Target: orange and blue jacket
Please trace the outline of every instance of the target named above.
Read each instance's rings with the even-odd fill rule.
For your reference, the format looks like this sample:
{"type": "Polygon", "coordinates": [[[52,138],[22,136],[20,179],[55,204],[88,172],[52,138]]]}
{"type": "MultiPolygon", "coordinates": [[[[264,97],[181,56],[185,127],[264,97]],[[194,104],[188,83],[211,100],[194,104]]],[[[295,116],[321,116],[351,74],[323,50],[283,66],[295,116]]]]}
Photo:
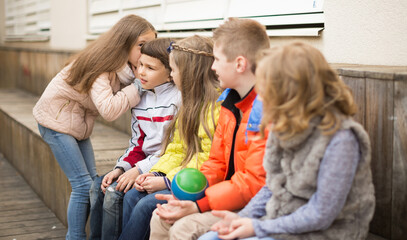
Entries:
{"type": "Polygon", "coordinates": [[[234,211],[243,208],[250,200],[265,184],[266,173],[263,167],[263,158],[267,139],[259,137],[258,127],[261,117],[261,102],[255,101],[257,94],[253,88],[242,100],[236,91],[232,89],[226,89],[218,99],[223,100],[219,118],[208,160],[203,163],[201,170],[208,180],[209,186],[205,192],[205,197],[196,202],[201,212],[212,210],[227,210],[234,211]]]}

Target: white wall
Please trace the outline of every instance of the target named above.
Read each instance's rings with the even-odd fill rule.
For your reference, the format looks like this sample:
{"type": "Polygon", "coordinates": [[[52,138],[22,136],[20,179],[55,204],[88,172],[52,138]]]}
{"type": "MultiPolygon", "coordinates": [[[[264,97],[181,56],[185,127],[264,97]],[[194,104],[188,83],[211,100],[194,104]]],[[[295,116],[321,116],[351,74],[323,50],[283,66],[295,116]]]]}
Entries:
{"type": "Polygon", "coordinates": [[[376,0],[325,0],[324,6],[324,10],[326,18],[324,34],[322,38],[323,46],[323,51],[329,62],[339,63],[349,63],[379,65],[402,65],[407,66],[407,0],[394,0],[390,1],[376,0]]]}
{"type": "Polygon", "coordinates": [[[325,27],[320,37],[288,38],[281,37],[271,38],[271,44],[281,44],[290,40],[298,39],[306,41],[321,50],[330,63],[343,63],[373,65],[407,66],[407,0],[401,0],[385,1],[381,0],[324,0],[325,27]]]}
{"type": "Polygon", "coordinates": [[[71,0],[65,1],[57,0],[59,1],[51,0],[51,27],[50,48],[57,49],[66,49],[75,50],[84,48],[86,45],[87,23],[87,1],[83,0],[71,0]]]}
{"type": "MultiPolygon", "coordinates": [[[[309,37],[297,38],[308,42],[321,50],[330,63],[343,63],[373,65],[384,65],[407,66],[407,0],[394,0],[390,1],[376,0],[324,0],[325,28],[319,37],[309,37]]],[[[41,44],[48,48],[59,49],[81,49],[86,45],[87,23],[87,0],[51,0],[51,41],[41,44]]],[[[2,40],[4,33],[4,0],[0,0],[0,37],[2,40]]],[[[295,38],[290,37],[272,37],[271,44],[279,44],[295,38]]],[[[0,45],[11,45],[22,44],[28,46],[35,46],[35,43],[5,43],[0,40],[0,45]]]]}

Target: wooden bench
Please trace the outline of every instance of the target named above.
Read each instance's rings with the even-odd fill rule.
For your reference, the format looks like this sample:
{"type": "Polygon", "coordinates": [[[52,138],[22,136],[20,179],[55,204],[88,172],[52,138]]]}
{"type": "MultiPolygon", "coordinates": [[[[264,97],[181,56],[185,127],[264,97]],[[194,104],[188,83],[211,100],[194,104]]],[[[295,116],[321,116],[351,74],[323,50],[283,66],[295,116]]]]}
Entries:
{"type": "MultiPolygon", "coordinates": [[[[370,231],[375,234],[390,239],[403,239],[407,234],[407,192],[406,183],[407,177],[407,66],[402,67],[380,66],[369,66],[350,64],[331,64],[333,68],[337,69],[339,74],[352,89],[358,106],[358,113],[354,118],[363,125],[369,134],[372,145],[372,169],[376,200],[375,214],[370,226],[370,231]]],[[[35,96],[19,91],[0,90],[0,150],[29,181],[37,193],[42,196],[47,205],[55,212],[60,219],[65,219],[67,199],[70,188],[65,177],[54,160],[41,160],[53,158],[48,147],[39,136],[36,124],[31,115],[31,110],[37,98],[43,91],[54,75],[60,70],[64,63],[73,52],[49,50],[17,48],[0,46],[0,88],[12,88],[23,89],[30,92],[35,96]],[[64,188],[52,193],[56,186],[64,188]],[[43,179],[49,179],[50,183],[46,183],[43,179]]],[[[102,173],[110,169],[113,165],[114,159],[121,155],[130,135],[130,113],[128,112],[117,121],[110,123],[97,124],[92,139],[96,155],[98,171],[102,173]],[[112,134],[105,133],[115,129],[128,133],[123,135],[123,140],[113,139],[112,134]],[[122,149],[111,148],[114,143],[123,143],[122,149]],[[103,138],[101,134],[109,135],[109,140],[103,138]],[[113,128],[104,128],[107,124],[113,128]],[[108,146],[103,145],[108,140],[108,146]]],[[[113,131],[119,135],[120,131],[113,131]]]]}
{"type": "MultiPolygon", "coordinates": [[[[14,89],[0,89],[0,151],[21,174],[46,205],[50,208],[63,223],[67,226],[66,215],[66,211],[71,190],[69,182],[56,161],[48,145],[40,136],[37,124],[32,115],[32,110],[38,98],[38,97],[25,91],[14,89]]],[[[129,135],[100,123],[96,122],[91,139],[95,154],[97,171],[100,176],[113,168],[117,158],[123,154],[125,149],[128,147],[129,135]]]]}

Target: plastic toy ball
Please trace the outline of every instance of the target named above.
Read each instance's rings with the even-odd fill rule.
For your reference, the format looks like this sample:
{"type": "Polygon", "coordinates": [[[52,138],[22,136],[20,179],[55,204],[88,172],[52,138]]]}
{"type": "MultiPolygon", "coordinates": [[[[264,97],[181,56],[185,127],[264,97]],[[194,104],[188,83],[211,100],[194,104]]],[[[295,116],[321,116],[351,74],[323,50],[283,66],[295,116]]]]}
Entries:
{"type": "Polygon", "coordinates": [[[208,182],[205,176],[198,170],[194,168],[186,168],[181,170],[175,175],[173,180],[171,184],[171,189],[174,196],[179,200],[188,200],[195,201],[200,199],[205,196],[205,190],[208,186],[208,182]]]}

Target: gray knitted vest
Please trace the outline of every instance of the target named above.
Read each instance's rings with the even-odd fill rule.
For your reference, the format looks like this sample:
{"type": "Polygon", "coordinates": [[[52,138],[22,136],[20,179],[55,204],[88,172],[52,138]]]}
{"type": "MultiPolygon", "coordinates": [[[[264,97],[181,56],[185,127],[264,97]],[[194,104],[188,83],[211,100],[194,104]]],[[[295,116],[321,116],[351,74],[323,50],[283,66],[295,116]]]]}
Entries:
{"type": "MultiPolygon", "coordinates": [[[[319,120],[314,119],[310,124],[310,127],[302,133],[287,141],[280,141],[274,134],[270,133],[267,145],[263,164],[267,174],[266,183],[273,194],[266,206],[267,215],[263,218],[268,219],[272,219],[289,214],[308,202],[311,197],[316,191],[317,176],[320,164],[328,145],[334,134],[330,136],[324,136],[317,127],[319,120]]],[[[371,155],[371,150],[369,138],[363,127],[352,119],[343,119],[340,129],[349,129],[354,132],[360,145],[361,157],[356,172],[354,180],[345,204],[341,212],[329,228],[325,230],[301,234],[290,235],[286,234],[274,234],[269,236],[278,239],[325,239],[344,239],[349,240],[362,239],[366,239],[369,228],[369,223],[373,216],[375,205],[374,189],[372,179],[370,167],[371,155]]]]}

